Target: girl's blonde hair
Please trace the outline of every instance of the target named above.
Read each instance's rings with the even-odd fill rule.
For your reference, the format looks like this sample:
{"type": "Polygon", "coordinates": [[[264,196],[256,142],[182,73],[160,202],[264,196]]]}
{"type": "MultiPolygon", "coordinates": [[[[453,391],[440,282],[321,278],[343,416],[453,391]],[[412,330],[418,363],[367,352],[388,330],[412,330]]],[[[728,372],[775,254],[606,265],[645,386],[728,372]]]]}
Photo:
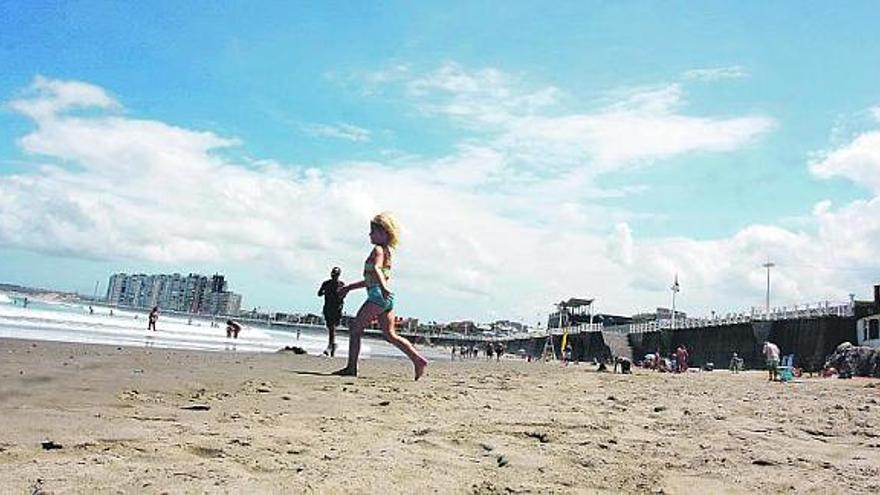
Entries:
{"type": "Polygon", "coordinates": [[[377,215],[371,220],[371,224],[378,226],[385,231],[388,237],[388,246],[392,248],[396,248],[400,240],[400,228],[397,222],[391,213],[386,211],[377,215]]]}

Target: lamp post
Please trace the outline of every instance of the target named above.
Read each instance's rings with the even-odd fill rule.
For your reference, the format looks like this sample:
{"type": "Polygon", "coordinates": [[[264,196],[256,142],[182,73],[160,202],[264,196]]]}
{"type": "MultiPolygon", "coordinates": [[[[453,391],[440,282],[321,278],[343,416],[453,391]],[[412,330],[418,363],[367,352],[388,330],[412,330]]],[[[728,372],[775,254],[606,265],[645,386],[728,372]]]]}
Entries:
{"type": "Polygon", "coordinates": [[[676,272],[675,276],[674,283],[671,287],[672,295],[672,311],[671,326],[673,330],[675,329],[676,307],[676,294],[680,291],[680,287],[676,272]]]}
{"type": "Polygon", "coordinates": [[[768,260],[767,262],[762,265],[762,267],[766,268],[767,272],[766,285],[766,298],[765,302],[766,314],[769,319],[770,312],[770,268],[774,267],[776,264],[768,260]]]}

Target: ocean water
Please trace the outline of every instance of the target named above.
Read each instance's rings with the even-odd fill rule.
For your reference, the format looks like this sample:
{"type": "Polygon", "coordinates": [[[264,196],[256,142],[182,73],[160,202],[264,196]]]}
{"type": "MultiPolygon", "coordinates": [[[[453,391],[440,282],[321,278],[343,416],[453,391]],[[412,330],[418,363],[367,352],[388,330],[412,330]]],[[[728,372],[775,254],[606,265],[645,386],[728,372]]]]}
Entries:
{"type": "MultiPolygon", "coordinates": [[[[286,346],[299,346],[312,355],[320,354],[327,345],[326,329],[308,325],[299,326],[300,335],[298,340],[295,327],[290,330],[277,330],[264,327],[244,325],[238,339],[227,339],[225,332],[225,320],[218,318],[219,327],[212,327],[210,318],[193,318],[191,322],[185,317],[160,314],[156,332],[147,330],[147,313],[115,309],[111,317],[110,308],[94,306],[94,314],[90,314],[88,304],[30,301],[27,307],[23,307],[22,301],[0,293],[0,338],[13,338],[94,344],[136,346],[235,352],[274,352],[286,346]]],[[[402,353],[386,342],[372,339],[363,339],[361,357],[404,357],[402,353]]],[[[346,336],[337,334],[337,357],[346,357],[348,342],[346,336]]],[[[428,352],[437,358],[446,354],[428,352]]]]}

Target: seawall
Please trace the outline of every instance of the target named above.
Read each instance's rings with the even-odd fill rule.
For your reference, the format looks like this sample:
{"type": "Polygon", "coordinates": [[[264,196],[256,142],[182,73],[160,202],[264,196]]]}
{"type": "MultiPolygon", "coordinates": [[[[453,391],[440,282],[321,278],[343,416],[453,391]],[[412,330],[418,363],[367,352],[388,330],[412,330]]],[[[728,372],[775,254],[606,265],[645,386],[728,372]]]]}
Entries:
{"type": "Polygon", "coordinates": [[[782,355],[795,354],[795,365],[811,371],[821,369],[826,357],[832,353],[839,344],[845,341],[856,342],[855,317],[817,317],[817,318],[751,322],[719,326],[659,331],[629,334],[629,341],[636,359],[640,359],[646,354],[656,352],[669,356],[679,344],[688,347],[690,366],[701,366],[711,361],[717,368],[726,368],[734,351],[744,360],[745,367],[760,368],[764,366],[764,359],[761,353],[764,340],[768,340],[779,345],[782,355]]]}

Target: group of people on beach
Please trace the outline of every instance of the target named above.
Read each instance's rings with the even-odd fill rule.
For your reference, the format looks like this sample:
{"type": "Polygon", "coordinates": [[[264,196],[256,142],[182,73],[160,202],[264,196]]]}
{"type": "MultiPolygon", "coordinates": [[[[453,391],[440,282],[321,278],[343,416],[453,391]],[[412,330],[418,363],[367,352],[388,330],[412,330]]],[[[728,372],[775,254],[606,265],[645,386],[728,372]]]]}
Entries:
{"type": "MultiPolygon", "coordinates": [[[[451,361],[458,359],[462,360],[467,359],[475,359],[479,357],[480,352],[480,346],[474,345],[463,345],[458,346],[453,344],[450,351],[451,361]]],[[[505,352],[505,347],[503,343],[499,342],[486,342],[483,346],[483,352],[487,360],[491,360],[494,356],[498,362],[505,352]]]]}
{"type": "Polygon", "coordinates": [[[659,350],[651,354],[647,354],[641,364],[645,368],[661,372],[667,372],[682,373],[688,371],[689,367],[689,351],[685,345],[679,345],[669,358],[664,357],[659,350]]]}

